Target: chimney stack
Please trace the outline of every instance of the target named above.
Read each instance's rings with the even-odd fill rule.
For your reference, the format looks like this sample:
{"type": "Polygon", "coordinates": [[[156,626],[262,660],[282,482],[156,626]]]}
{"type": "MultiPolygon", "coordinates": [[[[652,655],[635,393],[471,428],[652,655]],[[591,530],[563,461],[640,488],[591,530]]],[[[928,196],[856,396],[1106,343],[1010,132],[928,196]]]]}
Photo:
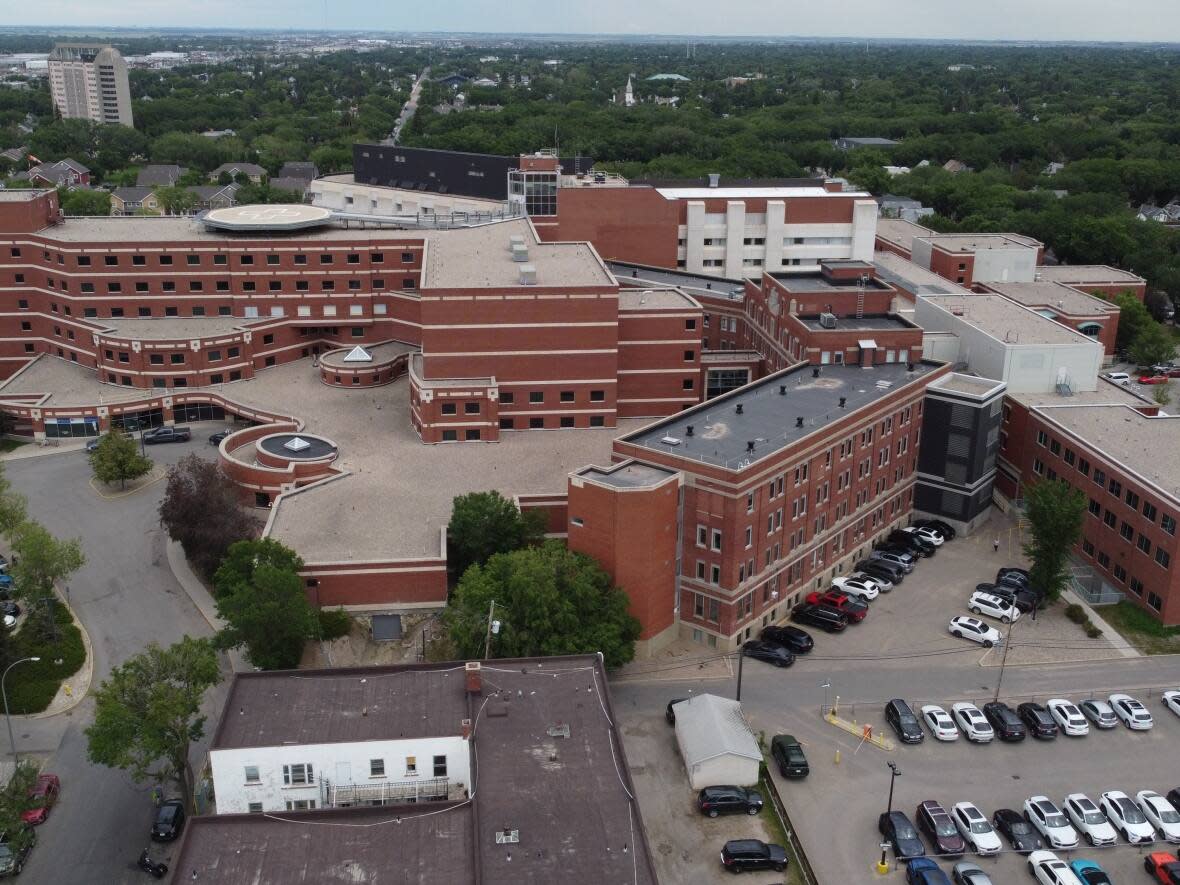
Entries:
{"type": "Polygon", "coordinates": [[[786,384],[780,384],[778,389],[779,395],[786,395],[786,384]]]}
{"type": "Polygon", "coordinates": [[[694,434],[694,425],[689,424],[686,428],[686,436],[691,438],[694,434]]]}
{"type": "Polygon", "coordinates": [[[755,448],[755,441],[747,441],[747,447],[746,452],[750,453],[754,452],[755,448]]]}
{"type": "Polygon", "coordinates": [[[472,661],[465,664],[466,691],[470,694],[479,695],[482,693],[482,685],[481,664],[477,661],[472,661]]]}
{"type": "Polygon", "coordinates": [[[708,186],[711,188],[715,188],[719,187],[720,175],[719,173],[708,173],[708,186]]]}

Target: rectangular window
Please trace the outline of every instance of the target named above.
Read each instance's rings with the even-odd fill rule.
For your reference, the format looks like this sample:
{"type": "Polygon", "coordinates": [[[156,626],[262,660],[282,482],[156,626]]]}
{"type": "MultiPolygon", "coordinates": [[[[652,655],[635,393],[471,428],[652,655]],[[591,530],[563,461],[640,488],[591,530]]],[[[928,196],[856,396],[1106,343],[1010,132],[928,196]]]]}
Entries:
{"type": "Polygon", "coordinates": [[[1110,528],[1115,528],[1117,524],[1117,517],[1112,511],[1108,510],[1104,513],[1103,520],[1105,525],[1110,528]]]}
{"type": "Polygon", "coordinates": [[[1051,440],[1049,447],[1052,454],[1056,455],[1060,455],[1061,451],[1061,446],[1059,441],[1055,440],[1051,440]]]}
{"type": "Polygon", "coordinates": [[[410,264],[414,263],[414,253],[410,252],[402,252],[401,255],[401,262],[404,264],[410,264]]]}
{"type": "Polygon", "coordinates": [[[260,783],[260,778],[259,770],[258,766],[250,765],[244,767],[245,783],[260,783]]]}
{"type": "Polygon", "coordinates": [[[332,264],[334,260],[332,254],[324,253],[319,255],[319,263],[322,265],[328,265],[332,264]]]}
{"type": "Polygon", "coordinates": [[[447,776],[447,759],[446,755],[435,755],[433,758],[433,776],[439,778],[447,776]]]}
{"type": "Polygon", "coordinates": [[[1128,589],[1137,596],[1142,597],[1144,589],[1144,586],[1140,580],[1132,576],[1129,580],[1128,585],[1128,589]]]}
{"type": "Polygon", "coordinates": [[[535,404],[544,402],[544,391],[533,391],[529,393],[529,402],[535,404]]]}
{"type": "Polygon", "coordinates": [[[164,365],[164,359],[162,354],[149,354],[149,364],[154,365],[164,365]]]}
{"type": "Polygon", "coordinates": [[[1156,507],[1152,504],[1150,502],[1144,501],[1142,511],[1144,516],[1150,521],[1155,523],[1158,511],[1156,507]]]}
{"type": "Polygon", "coordinates": [[[229,358],[236,358],[240,356],[240,347],[230,347],[227,352],[229,358]]]}
{"type": "Polygon", "coordinates": [[[717,529],[713,529],[712,534],[712,549],[719,552],[722,548],[722,532],[717,529]]]}
{"type": "Polygon", "coordinates": [[[1115,564],[1112,570],[1114,577],[1119,581],[1124,583],[1126,582],[1127,574],[1126,570],[1121,565],[1115,564]]]}
{"type": "Polygon", "coordinates": [[[684,350],[684,361],[689,362],[693,361],[695,357],[695,350],[684,350]]]}
{"type": "Polygon", "coordinates": [[[415,756],[407,756],[405,759],[405,772],[406,776],[417,776],[417,765],[415,756]]]}
{"type": "Polygon", "coordinates": [[[1176,529],[1176,522],[1174,518],[1166,514],[1161,517],[1161,526],[1165,532],[1171,535],[1175,535],[1176,529]]]}
{"type": "Polygon", "coordinates": [[[1093,481],[1101,487],[1105,485],[1106,479],[1105,471],[1095,468],[1092,477],[1093,481]]]}
{"type": "Polygon", "coordinates": [[[1089,511],[1092,515],[1099,516],[1101,515],[1101,505],[1095,499],[1089,499],[1089,511]]]}
{"type": "Polygon", "coordinates": [[[252,802],[248,804],[248,813],[263,813],[263,803],[259,802],[252,802]]]}
{"type": "Polygon", "coordinates": [[[1137,537],[1136,545],[1138,549],[1146,554],[1150,554],[1152,545],[1149,539],[1141,533],[1137,537]]]}
{"type": "Polygon", "coordinates": [[[1121,525],[1120,530],[1120,534],[1123,539],[1129,541],[1133,540],[1135,534],[1132,526],[1128,523],[1124,521],[1121,525]]]}
{"type": "Polygon", "coordinates": [[[1125,501],[1127,505],[1134,509],[1138,509],[1139,501],[1140,500],[1138,494],[1129,489],[1125,493],[1125,501]]]}
{"type": "Polygon", "coordinates": [[[1072,449],[1066,448],[1064,454],[1063,459],[1067,465],[1074,465],[1076,460],[1076,455],[1072,449]]]}
{"type": "Polygon", "coordinates": [[[514,393],[510,392],[500,392],[499,401],[502,404],[514,404],[514,393]]]}
{"type": "Polygon", "coordinates": [[[1108,488],[1109,493],[1118,498],[1122,492],[1122,487],[1120,482],[1112,478],[1109,483],[1108,488]]]}
{"type": "Polygon", "coordinates": [[[605,400],[605,392],[602,390],[591,390],[590,395],[590,402],[601,402],[605,400]]]}
{"type": "Polygon", "coordinates": [[[1102,551],[1099,551],[1097,558],[1098,563],[1104,568],[1109,568],[1110,563],[1110,559],[1108,554],[1102,551]]]}
{"type": "Polygon", "coordinates": [[[710,573],[710,583],[716,585],[720,583],[720,566],[715,564],[711,566],[710,573]]]}
{"type": "Polygon", "coordinates": [[[1157,547],[1155,555],[1155,559],[1157,563],[1166,569],[1169,567],[1170,561],[1170,554],[1165,551],[1163,547],[1157,547]]]}
{"type": "Polygon", "coordinates": [[[382,759],[370,759],[370,777],[385,777],[385,765],[383,757],[382,759]]]}
{"type": "Polygon", "coordinates": [[[441,403],[441,414],[446,415],[457,415],[457,404],[453,402],[441,403]]]}
{"type": "Polygon", "coordinates": [[[1077,469],[1084,476],[1088,476],[1090,472],[1090,462],[1084,458],[1079,458],[1077,469]]]}
{"type": "Polygon", "coordinates": [[[1162,599],[1156,594],[1153,592],[1147,594],[1147,602],[1148,606],[1158,613],[1162,607],[1162,599]]]}
{"type": "Polygon", "coordinates": [[[442,441],[457,441],[457,430],[444,430],[442,433],[442,441]]]}
{"type": "Polygon", "coordinates": [[[1087,539],[1083,539],[1082,546],[1083,551],[1086,555],[1093,556],[1095,548],[1092,542],[1087,539]]]}
{"type": "Polygon", "coordinates": [[[304,764],[283,765],[283,781],[284,785],[305,785],[313,783],[313,767],[311,763],[304,764]]]}
{"type": "Polygon", "coordinates": [[[574,391],[560,391],[559,396],[560,402],[574,402],[575,398],[575,394],[574,391]]]}
{"type": "Polygon", "coordinates": [[[480,414],[480,404],[477,400],[473,402],[465,402],[464,407],[465,414],[480,414]]]}

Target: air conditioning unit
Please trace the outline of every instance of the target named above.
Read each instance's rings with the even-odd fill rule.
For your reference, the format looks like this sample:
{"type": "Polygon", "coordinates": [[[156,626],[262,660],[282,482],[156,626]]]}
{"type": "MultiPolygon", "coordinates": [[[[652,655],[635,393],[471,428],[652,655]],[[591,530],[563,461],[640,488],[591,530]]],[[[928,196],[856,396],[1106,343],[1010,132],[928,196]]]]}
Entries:
{"type": "Polygon", "coordinates": [[[537,285],[537,273],[535,265],[529,264],[523,264],[519,269],[519,283],[522,285],[537,285]]]}
{"type": "Polygon", "coordinates": [[[837,317],[832,313],[825,312],[820,314],[819,319],[819,323],[822,328],[829,329],[833,329],[837,328],[837,317]]]}

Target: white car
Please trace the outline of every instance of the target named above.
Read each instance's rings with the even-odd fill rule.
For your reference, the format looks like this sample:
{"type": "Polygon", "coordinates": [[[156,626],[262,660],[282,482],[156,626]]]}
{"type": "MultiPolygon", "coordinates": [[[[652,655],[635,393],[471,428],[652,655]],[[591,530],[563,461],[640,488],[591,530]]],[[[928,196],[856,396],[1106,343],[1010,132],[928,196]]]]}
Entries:
{"type": "Polygon", "coordinates": [[[1013,622],[1019,618],[1021,613],[1014,603],[1003,597],[983,591],[975,591],[970,598],[968,605],[969,610],[976,615],[984,615],[995,618],[1006,624],[1013,622]]]}
{"type": "Polygon", "coordinates": [[[1101,793],[1100,806],[1115,828],[1131,844],[1147,844],[1155,841],[1156,834],[1154,829],[1138,806],[1124,792],[1115,790],[1101,793]]]}
{"type": "Polygon", "coordinates": [[[913,534],[928,542],[936,547],[940,547],[945,541],[944,536],[936,530],[930,527],[915,527],[911,526],[903,528],[903,531],[913,534]]]}
{"type": "Polygon", "coordinates": [[[1136,801],[1148,821],[1162,838],[1171,843],[1180,843],[1180,814],[1172,803],[1154,791],[1148,790],[1142,790],[1136,794],[1136,801]]]}
{"type": "Polygon", "coordinates": [[[970,702],[959,702],[952,705],[952,716],[969,741],[980,743],[989,743],[994,739],[994,732],[992,727],[980,709],[970,702]]]}
{"type": "Polygon", "coordinates": [[[1130,730],[1150,730],[1153,726],[1153,719],[1151,715],[1141,702],[1126,694],[1116,693],[1109,696],[1109,703],[1115,714],[1130,730]]]}
{"type": "Polygon", "coordinates": [[[1180,716],[1180,691],[1172,690],[1164,692],[1162,696],[1163,704],[1174,713],[1180,716]]]}
{"type": "Polygon", "coordinates": [[[1063,809],[1073,825],[1079,830],[1087,843],[1092,846],[1116,845],[1118,837],[1116,832],[1104,813],[1084,793],[1075,793],[1067,796],[1063,805],[1063,809]]]}
{"type": "Polygon", "coordinates": [[[956,637],[969,639],[989,648],[1001,642],[1003,635],[996,629],[975,618],[964,616],[956,616],[951,619],[948,626],[949,632],[956,637]]]}
{"type": "Polygon", "coordinates": [[[838,577],[832,580],[833,587],[851,595],[867,600],[872,600],[877,598],[880,592],[880,588],[876,581],[860,573],[845,577],[838,577]]]}
{"type": "Polygon", "coordinates": [[[1089,724],[1079,708],[1067,699],[1061,698],[1047,700],[1046,706],[1054,720],[1058,725],[1063,733],[1069,736],[1086,736],[1089,732],[1089,724]]]}
{"type": "Polygon", "coordinates": [[[1045,850],[1039,850],[1031,853],[1028,857],[1028,869],[1036,881],[1042,885],[1084,885],[1081,881],[1065,862],[1052,852],[1045,850]]]}
{"type": "Polygon", "coordinates": [[[959,734],[954,722],[950,716],[942,707],[935,705],[925,705],[920,708],[921,717],[934,738],[940,741],[956,741],[959,734]]]}
{"type": "Polygon", "coordinates": [[[1000,837],[980,810],[970,802],[960,802],[951,808],[951,816],[961,835],[977,854],[983,855],[998,854],[1002,848],[1000,837]]]}
{"type": "Polygon", "coordinates": [[[1032,796],[1024,802],[1023,810],[1030,823],[1044,838],[1050,847],[1064,849],[1074,848],[1078,845],[1079,837],[1077,832],[1066,817],[1049,798],[1042,796],[1032,796]]]}

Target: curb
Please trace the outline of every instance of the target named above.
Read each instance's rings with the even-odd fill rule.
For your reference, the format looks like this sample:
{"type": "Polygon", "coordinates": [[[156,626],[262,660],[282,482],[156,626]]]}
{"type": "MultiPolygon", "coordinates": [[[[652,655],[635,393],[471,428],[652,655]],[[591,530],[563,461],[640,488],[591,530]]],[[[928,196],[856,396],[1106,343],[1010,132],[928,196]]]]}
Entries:
{"type": "Polygon", "coordinates": [[[174,577],[184,590],[213,631],[217,632],[226,627],[225,622],[216,615],[216,608],[212,597],[190,568],[179,543],[167,538],[165,542],[167,563],[174,577]]]}
{"type": "Polygon", "coordinates": [[[93,476],[88,482],[92,490],[101,498],[105,500],[115,500],[135,494],[149,488],[160,481],[166,478],[167,474],[165,471],[158,476],[139,486],[130,490],[126,490],[113,494],[107,494],[101,491],[95,483],[93,476]]]}
{"type": "MultiPolygon", "coordinates": [[[[80,632],[86,654],[85,662],[82,667],[68,678],[73,679],[74,690],[69,704],[56,710],[30,714],[14,714],[12,718],[19,721],[48,719],[72,711],[87,697],[93,681],[94,669],[94,657],[92,644],[87,630],[74,609],[62,600],[80,632]],[[76,689],[84,684],[84,689],[76,689]]],[[[59,692],[68,683],[63,679],[59,692]]]]}

